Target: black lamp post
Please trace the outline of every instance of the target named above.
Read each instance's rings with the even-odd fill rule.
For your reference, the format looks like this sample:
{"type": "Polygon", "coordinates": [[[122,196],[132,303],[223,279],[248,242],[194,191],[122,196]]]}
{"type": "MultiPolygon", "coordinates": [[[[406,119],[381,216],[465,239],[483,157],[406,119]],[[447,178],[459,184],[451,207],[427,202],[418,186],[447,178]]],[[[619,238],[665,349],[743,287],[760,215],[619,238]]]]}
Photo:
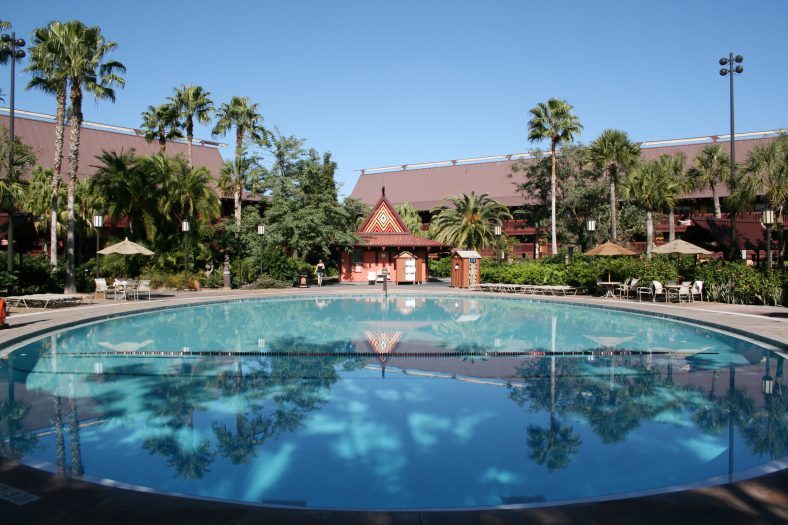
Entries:
{"type": "Polygon", "coordinates": [[[93,216],[93,225],[96,232],[96,278],[100,277],[99,257],[99,253],[100,233],[103,226],[103,214],[100,212],[95,212],[93,216]]]}
{"type": "Polygon", "coordinates": [[[762,221],[766,227],[767,260],[767,269],[769,273],[771,273],[772,267],[771,234],[771,230],[774,223],[775,222],[774,211],[770,209],[762,211],[762,221]]]}
{"type": "Polygon", "coordinates": [[[185,285],[188,286],[188,268],[188,242],[189,236],[188,234],[190,230],[190,224],[188,220],[184,219],[181,224],[181,229],[184,235],[184,275],[185,285]]]}
{"type": "Polygon", "coordinates": [[[264,244],[265,226],[263,222],[259,222],[257,230],[260,241],[260,272],[261,278],[263,273],[263,262],[264,244]]]}
{"type": "MultiPolygon", "coordinates": [[[[734,115],[734,75],[743,73],[743,66],[734,64],[741,64],[744,58],[740,55],[735,55],[731,52],[728,58],[721,58],[718,63],[724,67],[718,72],[722,76],[729,75],[730,91],[730,185],[730,194],[734,193],[736,184],[735,177],[735,138],[734,115]]],[[[734,205],[731,216],[731,242],[730,259],[735,261],[736,255],[736,210],[734,205]]]]}
{"type": "MultiPolygon", "coordinates": [[[[26,54],[23,48],[26,45],[24,39],[17,39],[14,32],[10,34],[4,34],[0,35],[0,56],[4,59],[10,59],[10,86],[9,109],[9,134],[8,175],[9,179],[13,177],[14,140],[15,140],[14,124],[15,98],[15,62],[24,58],[26,54]]],[[[7,239],[8,243],[7,258],[7,267],[8,271],[13,271],[13,204],[9,199],[8,208],[8,224],[7,239]]]]}

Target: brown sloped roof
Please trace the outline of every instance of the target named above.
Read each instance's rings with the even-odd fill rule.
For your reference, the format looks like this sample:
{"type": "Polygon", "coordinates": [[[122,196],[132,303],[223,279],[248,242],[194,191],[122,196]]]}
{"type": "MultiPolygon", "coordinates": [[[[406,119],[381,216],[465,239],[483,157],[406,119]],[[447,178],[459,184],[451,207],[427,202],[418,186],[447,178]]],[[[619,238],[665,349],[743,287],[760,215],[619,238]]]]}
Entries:
{"type": "MultiPolygon", "coordinates": [[[[96,157],[102,154],[102,150],[117,151],[135,149],[138,155],[148,155],[160,151],[157,141],[147,143],[143,137],[110,130],[82,127],[80,135],[80,152],[78,175],[80,179],[94,175],[97,169],[93,166],[98,164],[96,157]]],[[[54,154],[55,126],[54,122],[21,116],[17,114],[15,118],[15,136],[33,148],[39,164],[46,168],[54,168],[54,154]]],[[[194,144],[192,148],[194,166],[204,166],[209,170],[214,178],[218,177],[223,165],[223,160],[217,148],[194,144]]],[[[67,125],[65,129],[63,152],[63,162],[61,174],[67,174],[69,170],[68,161],[71,127],[67,125]]],[[[167,141],[166,152],[170,157],[179,154],[187,155],[187,144],[180,142],[167,141]]],[[[10,118],[6,115],[0,115],[0,126],[8,128],[10,118]]]]}
{"type": "MultiPolygon", "coordinates": [[[[385,186],[389,200],[394,204],[410,203],[418,210],[425,211],[431,209],[448,197],[465,193],[487,193],[494,199],[507,206],[520,206],[526,203],[514,186],[523,175],[516,174],[511,178],[513,159],[500,161],[387,171],[361,174],[350,196],[372,205],[377,201],[381,187],[385,186]]],[[[686,157],[686,168],[692,167],[694,159],[709,142],[694,143],[641,148],[641,157],[649,161],[662,155],[683,152],[686,157]]],[[[758,145],[768,144],[773,138],[737,139],[736,157],[738,162],[744,162],[751,149],[758,145]]],[[[711,198],[711,190],[703,189],[687,195],[686,198],[711,198]]],[[[720,196],[728,195],[729,189],[724,184],[717,189],[720,196]]],[[[729,151],[730,142],[719,142],[723,149],[729,151]]]]}
{"type": "Polygon", "coordinates": [[[358,233],[359,241],[355,242],[355,246],[362,247],[396,247],[400,248],[413,247],[444,248],[448,249],[449,247],[438,242],[408,233],[358,233]]]}
{"type": "MultiPolygon", "coordinates": [[[[737,243],[740,248],[750,250],[766,250],[766,228],[758,221],[738,218],[736,222],[736,233],[737,243]]],[[[693,224],[702,229],[721,246],[729,248],[731,237],[731,227],[729,219],[718,218],[708,218],[692,217],[693,224]]]]}

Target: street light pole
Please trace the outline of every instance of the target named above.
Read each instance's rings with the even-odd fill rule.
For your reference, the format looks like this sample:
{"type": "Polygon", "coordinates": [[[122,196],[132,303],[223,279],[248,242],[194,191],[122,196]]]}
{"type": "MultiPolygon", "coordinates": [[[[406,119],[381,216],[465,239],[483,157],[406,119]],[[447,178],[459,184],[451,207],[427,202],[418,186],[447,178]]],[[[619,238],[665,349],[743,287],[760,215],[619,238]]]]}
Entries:
{"type": "Polygon", "coordinates": [[[93,218],[93,225],[96,232],[96,278],[100,278],[99,255],[100,232],[103,225],[103,214],[99,212],[95,212],[93,218]]]}
{"type": "Polygon", "coordinates": [[[188,288],[188,241],[189,237],[188,234],[190,230],[190,224],[188,220],[184,219],[181,224],[181,228],[184,235],[184,283],[188,288]]]}
{"type": "Polygon", "coordinates": [[[260,240],[260,275],[262,278],[263,272],[263,259],[264,245],[265,225],[261,221],[258,225],[258,233],[260,240]]]}
{"type": "MultiPolygon", "coordinates": [[[[730,111],[730,183],[729,188],[732,196],[735,191],[736,182],[735,163],[735,137],[734,114],[734,74],[741,74],[744,68],[740,65],[733,65],[742,63],[744,58],[740,55],[734,56],[732,51],[727,58],[721,58],[718,63],[724,67],[718,72],[722,76],[729,75],[730,111]]],[[[736,208],[734,204],[731,211],[731,238],[730,259],[735,260],[737,251],[736,248],[737,243],[736,232],[736,208]]]]}
{"type": "MultiPolygon", "coordinates": [[[[10,181],[13,177],[13,167],[15,136],[14,127],[15,113],[15,62],[25,57],[26,53],[22,48],[26,45],[24,39],[17,39],[14,31],[9,35],[4,33],[0,38],[2,45],[0,48],[0,56],[10,58],[9,134],[8,171],[7,176],[10,181]]],[[[8,207],[8,221],[7,240],[8,244],[7,255],[7,271],[13,271],[13,203],[9,198],[8,207]]]]}
{"type": "Polygon", "coordinates": [[[767,266],[768,274],[771,275],[772,265],[771,237],[771,230],[773,225],[775,221],[774,211],[770,209],[762,211],[762,221],[766,227],[767,257],[767,266]]]}

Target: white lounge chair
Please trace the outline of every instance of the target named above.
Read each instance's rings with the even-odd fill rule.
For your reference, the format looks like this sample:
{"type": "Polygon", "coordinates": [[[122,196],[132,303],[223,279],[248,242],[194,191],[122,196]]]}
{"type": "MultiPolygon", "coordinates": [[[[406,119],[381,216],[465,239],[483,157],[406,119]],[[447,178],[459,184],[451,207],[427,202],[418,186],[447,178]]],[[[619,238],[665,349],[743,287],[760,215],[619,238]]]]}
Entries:
{"type": "Polygon", "coordinates": [[[139,300],[140,293],[147,293],[147,299],[150,300],[151,289],[150,286],[150,280],[139,280],[136,286],[133,290],[133,293],[136,300],[139,300]]]}

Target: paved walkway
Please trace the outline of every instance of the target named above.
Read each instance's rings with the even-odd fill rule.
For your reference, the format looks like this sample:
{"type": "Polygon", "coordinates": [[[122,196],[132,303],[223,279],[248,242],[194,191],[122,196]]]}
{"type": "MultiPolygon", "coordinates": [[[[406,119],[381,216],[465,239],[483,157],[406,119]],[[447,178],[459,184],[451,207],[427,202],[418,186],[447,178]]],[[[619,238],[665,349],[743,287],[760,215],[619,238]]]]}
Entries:
{"type": "MultiPolygon", "coordinates": [[[[448,512],[339,512],[261,508],[235,504],[172,497],[126,490],[60,478],[22,465],[0,461],[0,515],[5,523],[135,523],[147,521],[155,523],[341,523],[406,524],[523,523],[676,524],[704,522],[715,523],[767,524],[788,523],[788,469],[755,479],[713,487],[629,499],[527,509],[448,512]],[[41,499],[19,506],[4,500],[3,495],[14,494],[8,487],[34,495],[41,499]]],[[[94,319],[159,308],[166,308],[212,301],[222,301],[269,296],[382,294],[381,285],[334,285],[321,288],[242,291],[205,290],[198,292],[155,294],[151,301],[125,301],[99,300],[92,304],[46,310],[15,308],[9,318],[9,328],[0,332],[0,358],[14,344],[41,332],[94,319]]],[[[581,296],[575,297],[525,296],[537,300],[568,302],[654,314],[705,323],[773,344],[785,357],[788,349],[788,309],[779,307],[746,306],[700,302],[677,304],[652,303],[581,296]]],[[[390,286],[389,294],[438,294],[471,295],[469,291],[451,289],[441,282],[417,286],[390,286]]],[[[501,295],[477,292],[473,295],[501,295]]]]}

